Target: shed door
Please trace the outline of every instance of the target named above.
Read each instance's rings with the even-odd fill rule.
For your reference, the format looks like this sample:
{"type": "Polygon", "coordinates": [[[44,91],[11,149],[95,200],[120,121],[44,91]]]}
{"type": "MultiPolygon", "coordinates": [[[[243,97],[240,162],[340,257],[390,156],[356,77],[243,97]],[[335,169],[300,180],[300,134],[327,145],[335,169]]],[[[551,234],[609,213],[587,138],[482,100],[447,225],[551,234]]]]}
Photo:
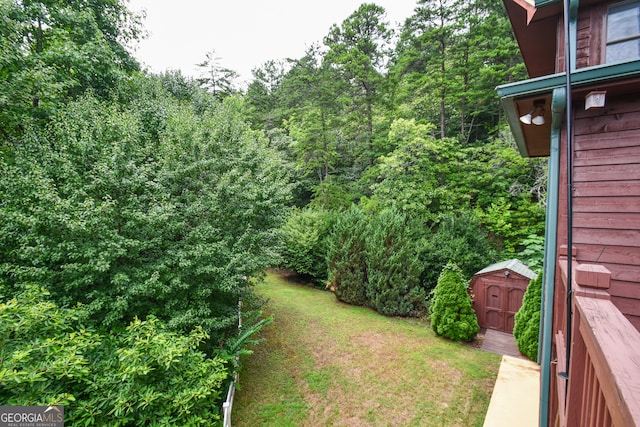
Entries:
{"type": "Polygon", "coordinates": [[[485,327],[498,330],[504,330],[504,318],[503,314],[505,310],[505,304],[504,293],[505,289],[500,286],[492,284],[486,286],[485,301],[485,327]]]}
{"type": "Polygon", "coordinates": [[[483,313],[478,315],[478,319],[481,327],[493,329],[512,334],[513,330],[515,313],[520,309],[525,290],[519,287],[514,283],[496,282],[498,283],[486,283],[484,290],[483,307],[479,306],[476,311],[483,313]]]}
{"type": "Polygon", "coordinates": [[[507,300],[505,316],[505,332],[509,333],[513,333],[514,321],[514,317],[517,312],[521,307],[524,293],[524,290],[517,288],[507,288],[507,300]]]}

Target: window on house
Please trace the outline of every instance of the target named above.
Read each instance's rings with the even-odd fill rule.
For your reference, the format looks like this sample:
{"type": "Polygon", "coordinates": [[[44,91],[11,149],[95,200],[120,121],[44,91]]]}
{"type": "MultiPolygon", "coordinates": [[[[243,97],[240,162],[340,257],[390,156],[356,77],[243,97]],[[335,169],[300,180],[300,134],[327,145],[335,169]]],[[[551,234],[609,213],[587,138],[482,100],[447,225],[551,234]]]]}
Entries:
{"type": "Polygon", "coordinates": [[[629,2],[610,7],[607,19],[607,33],[606,62],[611,63],[640,58],[640,2],[629,2]]]}

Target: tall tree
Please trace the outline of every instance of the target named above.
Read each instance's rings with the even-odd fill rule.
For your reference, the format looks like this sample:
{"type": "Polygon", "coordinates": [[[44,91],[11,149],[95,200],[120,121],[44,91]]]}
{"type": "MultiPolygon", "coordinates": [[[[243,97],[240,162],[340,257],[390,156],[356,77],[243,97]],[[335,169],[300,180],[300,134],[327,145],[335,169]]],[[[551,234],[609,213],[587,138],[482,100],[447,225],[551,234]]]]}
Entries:
{"type": "Polygon", "coordinates": [[[431,1],[421,0],[413,15],[405,22],[396,51],[396,55],[390,72],[396,86],[395,95],[398,103],[406,105],[405,111],[409,111],[408,117],[414,117],[422,122],[438,123],[439,137],[454,137],[465,142],[481,139],[496,131],[500,117],[500,108],[494,88],[498,84],[523,76],[523,67],[518,48],[501,3],[495,0],[445,0],[431,1]]]}
{"type": "Polygon", "coordinates": [[[253,79],[248,86],[246,96],[248,113],[249,119],[254,129],[261,129],[268,133],[272,130],[283,127],[283,120],[286,116],[285,112],[286,108],[281,101],[280,90],[287,69],[286,63],[282,61],[271,60],[264,63],[263,65],[252,70],[253,79]]]}
{"type": "Polygon", "coordinates": [[[76,97],[87,89],[92,89],[97,95],[106,95],[118,80],[124,75],[139,68],[138,64],[128,51],[127,46],[141,35],[140,17],[129,11],[122,0],[99,0],[88,2],[80,0],[41,0],[5,0],[0,3],[0,34],[3,59],[0,63],[0,118],[3,124],[2,131],[6,137],[19,127],[22,119],[27,116],[41,117],[49,114],[67,99],[76,97]]]}
{"type": "Polygon", "coordinates": [[[215,98],[222,99],[231,95],[236,92],[235,82],[239,75],[236,71],[227,68],[222,65],[220,57],[215,56],[215,51],[213,50],[206,53],[205,60],[197,65],[200,69],[200,76],[197,80],[200,85],[212,93],[215,98]]]}
{"type": "Polygon", "coordinates": [[[372,165],[375,157],[374,141],[374,112],[381,95],[383,79],[382,74],[388,62],[392,32],[386,19],[386,12],[383,8],[374,4],[363,4],[339,26],[334,24],[323,42],[329,49],[326,55],[326,60],[335,65],[340,72],[343,80],[348,83],[341,99],[345,109],[344,114],[347,118],[347,137],[353,140],[358,146],[358,160],[363,168],[372,165]]]}
{"type": "Polygon", "coordinates": [[[290,117],[287,124],[290,133],[294,139],[293,147],[296,158],[296,169],[301,172],[302,176],[315,175],[317,179],[316,183],[322,184],[332,170],[337,167],[340,157],[347,157],[342,144],[339,115],[339,104],[336,99],[339,95],[342,86],[335,69],[324,58],[319,45],[312,45],[307,51],[304,57],[294,62],[292,67],[283,80],[280,96],[283,103],[288,109],[290,117]]]}
{"type": "Polygon", "coordinates": [[[449,95],[456,92],[457,80],[450,70],[450,53],[458,32],[456,26],[455,18],[456,0],[440,0],[434,1],[420,0],[415,10],[414,15],[407,20],[403,28],[398,46],[399,50],[396,71],[407,78],[406,92],[409,102],[415,105],[427,121],[438,124],[440,138],[445,138],[447,134],[448,114],[449,107],[447,103],[449,95]]]}
{"type": "Polygon", "coordinates": [[[187,331],[199,324],[218,344],[226,332],[237,325],[237,299],[251,294],[251,282],[245,280],[277,262],[276,230],[281,225],[289,195],[287,177],[276,154],[266,146],[266,142],[245,124],[241,102],[235,97],[213,102],[210,108],[199,115],[193,105],[175,101],[152,80],[130,105],[115,105],[87,96],[60,109],[45,128],[27,132],[15,147],[11,161],[0,155],[0,284],[14,291],[25,283],[36,283],[49,289],[58,302],[68,307],[83,302],[95,321],[107,327],[125,325],[135,316],[145,317],[152,314],[166,321],[171,328],[187,331]]]}

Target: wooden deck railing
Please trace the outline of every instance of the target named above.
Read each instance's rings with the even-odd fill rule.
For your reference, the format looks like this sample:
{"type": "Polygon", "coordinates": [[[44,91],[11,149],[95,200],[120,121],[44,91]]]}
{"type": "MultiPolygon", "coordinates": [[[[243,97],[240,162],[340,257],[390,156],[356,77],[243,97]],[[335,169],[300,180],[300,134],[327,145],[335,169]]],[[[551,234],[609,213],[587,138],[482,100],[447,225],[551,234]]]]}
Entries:
{"type": "MultiPolygon", "coordinates": [[[[605,267],[598,265],[577,264],[574,260],[572,303],[573,307],[570,360],[568,379],[558,376],[557,381],[558,414],[557,421],[560,426],[577,427],[640,426],[640,334],[611,301],[608,291],[611,275],[605,267]]],[[[559,330],[555,338],[558,360],[558,373],[564,371],[565,344],[566,334],[559,330]]],[[[567,261],[560,259],[560,275],[566,288],[567,274],[567,261]]]]}

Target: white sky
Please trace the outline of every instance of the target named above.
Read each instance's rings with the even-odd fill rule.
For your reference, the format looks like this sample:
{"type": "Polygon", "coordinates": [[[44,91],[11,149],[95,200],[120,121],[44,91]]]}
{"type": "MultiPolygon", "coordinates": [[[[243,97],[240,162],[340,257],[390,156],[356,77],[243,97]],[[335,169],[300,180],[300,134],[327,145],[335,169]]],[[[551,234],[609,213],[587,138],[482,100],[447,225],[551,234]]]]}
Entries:
{"type": "MultiPolygon", "coordinates": [[[[130,0],[129,8],[134,11],[146,10],[147,15],[144,26],[149,35],[137,45],[134,55],[152,72],[159,72],[171,69],[180,69],[184,75],[198,77],[197,64],[203,61],[207,52],[214,50],[222,65],[239,73],[241,83],[251,79],[251,69],[262,66],[266,61],[288,58],[300,59],[308,47],[317,41],[321,43],[334,23],[339,25],[365,2],[360,0],[130,0]]],[[[385,8],[388,21],[393,25],[401,23],[412,14],[417,0],[368,0],[385,8]]]]}

